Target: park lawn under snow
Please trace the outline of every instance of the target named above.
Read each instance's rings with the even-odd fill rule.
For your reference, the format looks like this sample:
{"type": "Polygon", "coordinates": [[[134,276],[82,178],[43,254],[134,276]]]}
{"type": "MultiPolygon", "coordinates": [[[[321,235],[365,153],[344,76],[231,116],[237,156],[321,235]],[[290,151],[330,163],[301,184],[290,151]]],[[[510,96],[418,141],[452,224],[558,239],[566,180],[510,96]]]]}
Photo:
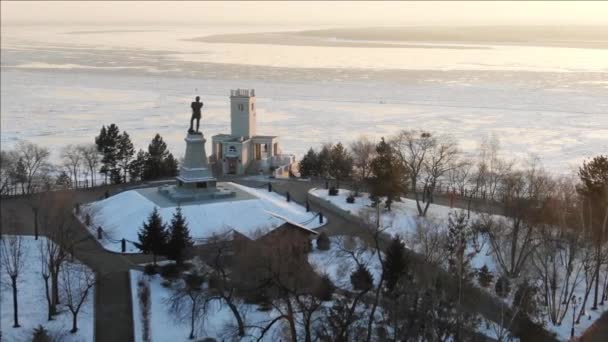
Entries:
{"type": "MultiPolygon", "coordinates": [[[[142,280],[149,283],[151,304],[150,309],[150,331],[151,341],[189,341],[190,320],[176,320],[175,315],[170,312],[170,305],[167,300],[171,296],[172,288],[162,284],[167,281],[158,274],[149,276],[140,271],[130,270],[130,278],[132,299],[135,342],[143,342],[143,324],[141,307],[138,298],[138,281],[142,280]]],[[[196,340],[201,340],[206,337],[211,337],[219,341],[225,340],[233,341],[235,329],[237,325],[233,315],[228,306],[216,301],[211,301],[204,318],[195,325],[195,332],[196,340]]],[[[254,304],[241,304],[239,309],[242,315],[246,326],[266,326],[277,314],[272,310],[267,312],[258,310],[258,306],[254,304]]],[[[281,325],[279,321],[266,333],[263,341],[277,341],[281,339],[281,325]]],[[[258,329],[247,328],[243,341],[257,340],[253,336],[259,333],[258,329]]]]}
{"type": "Polygon", "coordinates": [[[315,271],[320,275],[328,275],[334,285],[339,288],[347,290],[353,290],[352,284],[350,280],[350,275],[357,269],[357,264],[353,257],[357,258],[358,262],[366,266],[370,272],[373,278],[374,284],[377,285],[380,279],[381,266],[376,253],[373,249],[365,247],[364,243],[359,238],[348,236],[333,236],[329,238],[330,240],[330,246],[329,250],[320,250],[315,243],[313,249],[308,256],[308,261],[315,271]]]}
{"type": "MultiPolygon", "coordinates": [[[[256,197],[252,199],[225,201],[214,203],[183,205],[182,210],[188,224],[191,235],[194,239],[202,239],[234,229],[247,236],[254,236],[256,232],[275,228],[286,222],[272,214],[279,215],[293,222],[302,224],[308,228],[316,228],[322,225],[314,217],[314,213],[306,212],[305,208],[292,201],[288,202],[280,195],[273,192],[269,193],[264,189],[255,189],[236,184],[229,184],[256,197]]],[[[116,252],[121,252],[121,239],[124,238],[130,242],[126,244],[126,252],[135,253],[140,252],[132,242],[138,242],[138,232],[156,205],[151,201],[136,191],[132,190],[117,194],[106,199],[86,205],[84,212],[91,213],[92,223],[90,227],[92,233],[96,235],[96,228],[101,226],[108,237],[104,237],[101,242],[105,249],[116,252]]],[[[165,223],[170,223],[176,207],[157,208],[162,218],[165,223]]]]}
{"type": "MultiPolygon", "coordinates": [[[[57,341],[68,342],[86,342],[94,340],[94,288],[89,293],[78,315],[78,331],[74,334],[70,333],[72,326],[72,315],[67,308],[61,305],[57,308],[59,312],[52,321],[47,321],[47,301],[44,293],[45,289],[44,282],[40,272],[40,246],[46,239],[41,236],[38,241],[32,236],[23,236],[24,260],[24,268],[18,279],[18,309],[20,328],[13,328],[13,302],[11,283],[10,279],[2,267],[1,271],[0,297],[1,335],[3,341],[30,341],[33,335],[33,329],[41,325],[45,327],[51,336],[57,337],[57,341]]],[[[60,285],[60,297],[61,295],[61,283],[60,285]]]]}
{"type": "MultiPolygon", "coordinates": [[[[416,250],[416,245],[412,238],[414,237],[418,220],[432,220],[442,225],[443,229],[447,229],[447,222],[449,214],[458,210],[446,206],[431,204],[426,218],[419,218],[415,201],[402,198],[400,202],[394,202],[390,213],[385,211],[381,215],[381,224],[386,233],[393,236],[397,235],[403,240],[407,247],[416,250]]],[[[319,198],[323,199],[355,216],[364,215],[371,210],[371,201],[367,194],[362,193],[360,197],[356,197],[355,203],[347,203],[346,199],[352,191],[345,189],[340,189],[338,196],[329,196],[327,189],[311,189],[310,194],[319,198]]],[[[499,266],[494,259],[490,243],[482,235],[477,240],[481,248],[471,261],[471,268],[478,269],[487,264],[489,269],[494,275],[494,282],[500,272],[499,266]]],[[[602,313],[608,310],[608,304],[599,307],[596,312],[589,309],[592,305],[592,291],[587,302],[587,309],[579,324],[575,326],[575,336],[579,336],[600,317],[602,313]]],[[[570,306],[560,326],[553,325],[545,315],[545,327],[550,331],[555,332],[560,340],[568,340],[570,336],[570,331],[572,324],[572,307],[570,306]]],[[[315,256],[316,251],[311,254],[311,263],[318,265],[328,265],[323,267],[333,280],[340,279],[333,276],[340,270],[338,265],[328,264],[334,260],[341,259],[331,255],[337,253],[332,249],[329,254],[319,254],[323,257],[315,256]]],[[[585,291],[584,274],[580,274],[574,294],[577,298],[583,298],[585,291]]],[[[515,286],[511,285],[511,292],[507,298],[503,299],[506,303],[511,304],[515,286]]],[[[487,290],[490,294],[495,295],[493,282],[487,290]]],[[[471,219],[475,219],[477,213],[471,213],[471,219]]],[[[370,271],[376,276],[370,265],[370,271]]],[[[348,277],[342,281],[349,281],[348,277]]],[[[469,246],[469,252],[473,249],[469,246]]],[[[579,305],[576,314],[578,315],[579,305]]]]}

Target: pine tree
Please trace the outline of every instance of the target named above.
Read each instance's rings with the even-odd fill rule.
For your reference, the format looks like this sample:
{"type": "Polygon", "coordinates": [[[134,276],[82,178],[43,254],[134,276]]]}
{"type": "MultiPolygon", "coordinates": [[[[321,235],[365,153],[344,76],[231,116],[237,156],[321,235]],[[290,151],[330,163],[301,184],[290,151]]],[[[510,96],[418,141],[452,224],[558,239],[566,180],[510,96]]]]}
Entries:
{"type": "Polygon", "coordinates": [[[139,181],[143,179],[144,170],[148,156],[147,152],[140,149],[137,154],[135,159],[130,162],[129,167],[129,174],[132,181],[139,181]]]}
{"type": "Polygon", "coordinates": [[[333,146],[330,151],[329,173],[336,181],[336,187],[339,188],[340,180],[350,177],[353,167],[353,161],[352,157],[349,152],[345,149],[340,142],[333,146]]]}
{"type": "Polygon", "coordinates": [[[169,259],[176,261],[177,265],[181,265],[186,257],[188,249],[193,245],[192,239],[185,219],[182,213],[181,207],[178,207],[173,215],[172,221],[169,227],[169,238],[166,250],[166,254],[169,259]]]}
{"type": "Polygon", "coordinates": [[[68,175],[66,171],[61,171],[57,177],[55,182],[57,186],[58,186],[62,189],[67,189],[71,188],[72,184],[72,180],[70,176],[68,175]]]}
{"type": "Polygon", "coordinates": [[[392,239],[386,252],[384,264],[384,278],[386,282],[386,286],[389,292],[391,293],[401,278],[407,275],[407,270],[408,266],[407,263],[405,246],[399,237],[396,237],[392,239]]]}
{"type": "Polygon", "coordinates": [[[331,242],[325,232],[321,232],[317,238],[316,243],[317,243],[317,247],[319,250],[323,250],[325,251],[330,249],[331,242]]]}
{"type": "Polygon", "coordinates": [[[129,169],[130,162],[135,152],[133,145],[127,132],[125,131],[118,137],[117,148],[117,152],[116,159],[117,157],[118,166],[122,169],[123,177],[123,182],[126,183],[127,181],[127,176],[129,169]]]}
{"type": "Polygon", "coordinates": [[[167,157],[168,157],[169,153],[167,150],[167,146],[160,135],[156,134],[152,140],[148,147],[148,158],[145,165],[144,170],[144,180],[150,180],[159,178],[163,176],[164,162],[167,157]]]}
{"type": "Polygon", "coordinates": [[[114,180],[120,179],[120,177],[116,177],[118,157],[118,149],[120,134],[119,128],[114,124],[110,124],[107,129],[103,125],[99,135],[94,139],[99,152],[103,154],[100,172],[104,174],[107,182],[108,175],[114,174],[114,180]]]}
{"type": "Polygon", "coordinates": [[[478,280],[480,285],[485,288],[489,287],[493,279],[493,274],[490,272],[488,267],[484,264],[479,270],[478,275],[478,280]]]}
{"type": "Polygon", "coordinates": [[[317,169],[318,169],[317,165],[318,161],[317,154],[311,146],[306,155],[302,159],[299,164],[299,172],[302,177],[306,177],[317,176],[317,169]]]}
{"type": "Polygon", "coordinates": [[[156,264],[157,255],[162,255],[165,251],[167,243],[167,233],[165,225],[162,221],[157,208],[154,208],[153,212],[149,215],[147,222],[144,222],[142,227],[138,233],[139,242],[138,247],[144,254],[153,253],[154,266],[156,264]]]}
{"type": "Polygon", "coordinates": [[[316,174],[320,177],[324,178],[328,178],[331,158],[331,145],[325,144],[317,155],[316,174]]]}
{"type": "Polygon", "coordinates": [[[373,278],[368,268],[364,265],[360,264],[355,271],[351,274],[350,278],[352,286],[355,290],[364,291],[368,291],[372,289],[373,285],[373,278]]]}
{"type": "Polygon", "coordinates": [[[392,202],[397,198],[406,193],[407,185],[406,181],[407,177],[407,169],[399,161],[390,145],[382,138],[376,148],[377,156],[372,160],[371,165],[373,176],[370,180],[371,190],[371,195],[375,198],[386,197],[386,208],[390,212],[392,202]]]}
{"type": "Polygon", "coordinates": [[[162,177],[172,177],[177,176],[178,172],[178,163],[177,161],[172,154],[173,153],[168,153],[168,154],[164,160],[163,159],[163,164],[162,177]]]}

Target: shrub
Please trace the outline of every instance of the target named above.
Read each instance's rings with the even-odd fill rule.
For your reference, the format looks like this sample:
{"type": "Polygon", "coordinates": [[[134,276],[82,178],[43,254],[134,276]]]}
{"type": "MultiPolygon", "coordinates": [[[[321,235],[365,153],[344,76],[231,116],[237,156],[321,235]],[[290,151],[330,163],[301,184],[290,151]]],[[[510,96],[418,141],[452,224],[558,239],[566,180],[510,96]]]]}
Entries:
{"type": "Polygon", "coordinates": [[[195,273],[188,273],[184,278],[186,285],[191,289],[200,289],[204,281],[204,277],[202,275],[195,273]]]}
{"type": "Polygon", "coordinates": [[[51,342],[51,338],[49,335],[47,330],[41,325],[40,325],[36,328],[34,328],[33,333],[32,342],[51,342]]]}
{"type": "Polygon", "coordinates": [[[488,266],[484,264],[479,270],[478,275],[478,281],[480,285],[481,286],[485,288],[489,287],[493,279],[493,274],[489,271],[488,266]]]}
{"type": "Polygon", "coordinates": [[[315,292],[316,297],[323,301],[330,301],[335,290],[335,287],[331,280],[327,274],[326,274],[321,277],[321,278],[315,292]]]}
{"type": "Polygon", "coordinates": [[[524,282],[518,286],[516,291],[515,291],[512,304],[514,308],[518,307],[520,308],[520,312],[530,318],[534,318],[540,314],[538,299],[537,294],[539,289],[533,285],[532,285],[527,282],[524,282]]]}
{"type": "Polygon", "coordinates": [[[346,202],[350,204],[356,203],[355,202],[355,198],[354,194],[351,193],[346,199],[346,202]]]}
{"type": "Polygon", "coordinates": [[[361,291],[368,291],[372,288],[373,284],[373,278],[367,267],[363,265],[359,265],[357,269],[351,274],[350,279],[354,289],[361,291]]]}
{"type": "Polygon", "coordinates": [[[327,235],[326,236],[325,232],[321,232],[318,237],[317,240],[317,247],[319,250],[323,250],[325,251],[330,249],[331,242],[327,235]]]}
{"type": "Polygon", "coordinates": [[[152,264],[148,264],[144,266],[144,274],[149,275],[149,276],[154,275],[158,273],[157,268],[157,267],[152,264]]]}
{"type": "Polygon", "coordinates": [[[166,279],[172,280],[177,279],[180,273],[178,266],[174,263],[169,263],[169,264],[162,266],[160,272],[161,276],[166,279]]]}
{"type": "Polygon", "coordinates": [[[502,276],[497,279],[495,286],[495,291],[497,295],[504,298],[505,297],[510,293],[510,282],[508,278],[504,276],[502,276]]]}
{"type": "Polygon", "coordinates": [[[339,190],[335,187],[331,187],[328,192],[329,194],[329,196],[337,196],[339,194],[339,190]]]}

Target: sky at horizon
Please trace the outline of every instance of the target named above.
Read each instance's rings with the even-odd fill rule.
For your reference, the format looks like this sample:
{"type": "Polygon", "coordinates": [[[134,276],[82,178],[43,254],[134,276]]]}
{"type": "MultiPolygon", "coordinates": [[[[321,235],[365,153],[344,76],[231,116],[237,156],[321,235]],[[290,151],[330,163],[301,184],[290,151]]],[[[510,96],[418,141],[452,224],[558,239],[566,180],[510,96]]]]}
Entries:
{"type": "Polygon", "coordinates": [[[281,2],[269,1],[247,2],[204,2],[86,1],[33,1],[23,2],[3,0],[0,4],[2,25],[30,24],[126,24],[130,25],[161,24],[232,24],[236,23],[258,25],[277,24],[340,25],[376,25],[380,26],[435,25],[608,25],[608,2],[579,1],[529,2],[512,1],[498,2],[453,1],[389,2],[281,2]]]}

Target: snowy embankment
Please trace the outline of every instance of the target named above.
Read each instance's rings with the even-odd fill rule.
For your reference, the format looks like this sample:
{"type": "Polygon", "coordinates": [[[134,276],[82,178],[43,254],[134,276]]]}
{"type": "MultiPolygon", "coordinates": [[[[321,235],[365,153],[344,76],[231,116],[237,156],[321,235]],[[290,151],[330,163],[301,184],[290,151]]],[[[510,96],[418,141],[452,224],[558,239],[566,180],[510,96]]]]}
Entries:
{"type": "MultiPolygon", "coordinates": [[[[440,230],[447,231],[448,215],[459,210],[440,205],[431,204],[426,218],[419,218],[415,200],[403,199],[399,202],[393,202],[390,212],[383,210],[381,214],[381,226],[387,234],[393,236],[398,235],[410,249],[419,250],[416,237],[418,226],[429,224],[437,224],[440,230]]],[[[346,199],[352,191],[340,188],[338,196],[329,196],[327,189],[310,189],[310,195],[318,197],[355,216],[362,216],[375,215],[375,211],[371,207],[371,201],[368,195],[363,193],[355,199],[355,203],[347,203],[346,199]]],[[[479,270],[485,264],[494,276],[494,281],[498,278],[501,273],[500,267],[496,261],[491,245],[486,236],[480,235],[477,239],[477,249],[470,245],[467,249],[467,253],[476,251],[470,262],[470,266],[475,270],[479,270]]],[[[343,258],[334,255],[344,255],[343,251],[334,251],[334,247],[329,251],[324,253],[322,257],[318,256],[313,252],[309,258],[310,262],[319,265],[327,264],[320,269],[328,273],[332,279],[340,279],[332,276],[340,271],[340,266],[328,264],[343,258]]],[[[569,306],[563,320],[560,325],[555,325],[549,321],[547,311],[542,314],[545,327],[550,331],[555,332],[560,340],[566,340],[570,339],[570,332],[572,325],[572,306],[569,306]]],[[[575,324],[575,336],[579,336],[600,317],[603,312],[608,311],[608,305],[600,306],[598,310],[590,310],[592,299],[590,298],[587,303],[587,309],[579,324],[575,324]]],[[[573,294],[577,298],[583,298],[585,293],[585,285],[584,276],[579,273],[573,294]]],[[[506,298],[496,297],[511,305],[516,288],[516,284],[511,284],[511,291],[506,298]]],[[[494,289],[494,282],[488,288],[482,288],[487,292],[496,296],[494,289]]],[[[471,213],[471,220],[474,220],[480,216],[476,213],[471,213]]],[[[535,279],[533,269],[530,273],[531,279],[535,279]]],[[[506,219],[500,216],[493,216],[498,219],[506,219]]],[[[370,264],[370,271],[376,276],[370,264]]],[[[564,275],[560,273],[559,278],[563,279],[564,275]]],[[[578,315],[580,308],[579,304],[576,313],[578,315]]],[[[579,257],[576,262],[582,262],[579,257]]],[[[349,278],[345,278],[345,283],[349,278]]],[[[558,288],[558,293],[562,290],[558,288]]]]}
{"type": "MultiPolygon", "coordinates": [[[[186,218],[193,239],[202,239],[234,229],[247,236],[253,236],[257,232],[275,228],[286,222],[271,214],[276,214],[312,229],[322,226],[312,212],[306,212],[305,208],[292,201],[288,203],[284,197],[273,192],[268,192],[264,189],[255,189],[231,183],[229,184],[255,197],[251,199],[221,201],[221,202],[186,205],[182,205],[182,212],[186,218]]],[[[101,242],[105,249],[116,252],[121,252],[121,239],[127,239],[126,252],[135,253],[140,252],[130,241],[138,241],[138,232],[150,214],[157,205],[134,189],[117,194],[106,199],[84,206],[83,213],[89,213],[92,221],[89,228],[95,236],[97,227],[102,227],[105,234],[101,242]]],[[[159,213],[165,223],[169,223],[177,207],[159,207],[159,213]]]]}
{"type": "MultiPolygon", "coordinates": [[[[1,335],[3,341],[31,341],[33,334],[33,329],[42,325],[56,341],[75,342],[83,342],[94,341],[94,287],[89,293],[77,317],[78,330],[75,334],[70,333],[72,326],[72,315],[65,305],[58,305],[58,313],[51,322],[47,320],[47,302],[45,294],[45,287],[41,272],[40,249],[41,244],[45,243],[46,237],[41,237],[37,240],[32,236],[23,236],[22,245],[24,252],[24,267],[18,278],[18,309],[20,328],[13,328],[13,302],[11,282],[5,271],[4,266],[0,269],[1,273],[0,296],[1,335]]],[[[60,300],[63,295],[61,275],[60,276],[60,300]]],[[[67,260],[63,267],[68,267],[73,264],[67,260]]],[[[65,303],[63,298],[60,302],[65,303]]]]}
{"type": "MultiPolygon", "coordinates": [[[[138,297],[138,282],[142,281],[148,285],[150,290],[150,311],[149,322],[151,341],[189,341],[190,323],[189,319],[181,320],[176,319],[175,314],[170,311],[170,298],[176,283],[167,281],[158,274],[149,276],[140,271],[130,270],[130,277],[133,311],[134,332],[135,342],[143,342],[143,321],[142,306],[138,297]]],[[[236,321],[228,306],[217,301],[210,301],[202,319],[195,324],[195,335],[198,340],[208,336],[219,341],[226,340],[235,341],[239,339],[234,336],[236,321]]],[[[243,317],[246,326],[255,327],[262,327],[268,324],[278,313],[272,311],[259,311],[257,305],[240,303],[239,310],[243,317]]],[[[265,335],[264,341],[276,341],[281,339],[280,324],[275,324],[265,335]]],[[[242,341],[257,340],[251,336],[259,333],[258,329],[248,328],[246,332],[246,337],[242,341]]]]}

